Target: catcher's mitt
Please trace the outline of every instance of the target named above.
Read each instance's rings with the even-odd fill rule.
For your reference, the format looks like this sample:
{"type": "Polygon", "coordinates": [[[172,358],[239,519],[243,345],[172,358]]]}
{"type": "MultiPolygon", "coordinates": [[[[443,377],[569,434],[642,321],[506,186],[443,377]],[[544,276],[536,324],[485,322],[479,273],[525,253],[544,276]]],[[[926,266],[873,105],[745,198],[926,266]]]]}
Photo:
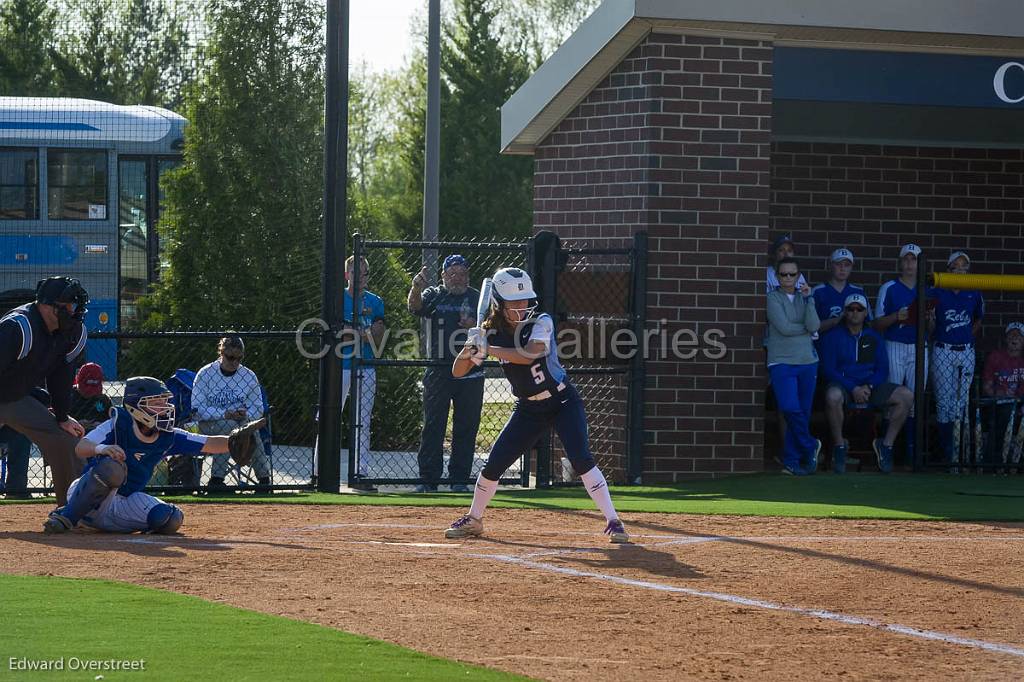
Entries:
{"type": "Polygon", "coordinates": [[[228,436],[228,449],[233,460],[239,465],[244,466],[250,464],[256,448],[257,431],[267,423],[267,414],[260,418],[232,430],[228,436]]]}

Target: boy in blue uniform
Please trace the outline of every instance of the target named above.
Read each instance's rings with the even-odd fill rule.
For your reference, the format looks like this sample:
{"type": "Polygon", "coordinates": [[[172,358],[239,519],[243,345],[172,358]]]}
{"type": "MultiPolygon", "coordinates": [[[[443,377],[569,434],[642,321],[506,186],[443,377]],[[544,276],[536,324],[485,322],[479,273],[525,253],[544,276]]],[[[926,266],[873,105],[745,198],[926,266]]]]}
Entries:
{"type": "MultiPolygon", "coordinates": [[[[932,288],[927,291],[928,297],[936,300],[935,308],[929,313],[929,320],[935,323],[932,376],[937,405],[937,421],[945,462],[951,464],[960,445],[954,424],[963,420],[975,369],[975,355],[974,340],[980,329],[984,310],[984,301],[980,292],[932,288]]],[[[956,251],[950,255],[947,264],[950,273],[967,274],[970,268],[970,260],[966,252],[956,251]]]]}
{"type": "MultiPolygon", "coordinates": [[[[888,382],[907,387],[912,394],[915,390],[916,378],[916,345],[917,327],[912,311],[915,304],[917,293],[916,289],[918,258],[922,251],[918,245],[909,243],[902,246],[899,252],[899,277],[886,282],[880,288],[875,309],[875,329],[884,335],[889,364],[888,382]]],[[[906,461],[910,465],[914,461],[915,443],[915,417],[913,407],[905,425],[906,461]]],[[[926,348],[924,375],[928,375],[928,356],[926,348]]]]}
{"type": "Polygon", "coordinates": [[[629,543],[629,538],[614,508],[605,478],[595,463],[588,444],[587,421],[582,400],[577,391],[570,383],[557,357],[554,323],[548,314],[532,315],[535,307],[528,304],[536,297],[528,273],[516,267],[497,270],[492,279],[494,295],[489,314],[482,328],[471,329],[464,348],[456,358],[452,370],[454,377],[463,376],[482,364],[487,355],[497,357],[518,401],[512,415],[494,444],[484,467],[477,479],[470,512],[457,520],[444,532],[447,539],[457,539],[481,535],[483,531],[482,516],[497,487],[501,476],[550,426],[555,429],[576,472],[580,475],[589,494],[608,522],[604,531],[614,543],[629,543]]]}
{"type": "Polygon", "coordinates": [[[875,440],[873,445],[879,468],[884,473],[890,473],[893,464],[892,447],[909,413],[913,396],[907,388],[888,382],[889,371],[885,343],[880,334],[865,325],[868,307],[867,298],[861,294],[853,294],[845,300],[843,323],[822,337],[820,370],[826,385],[825,398],[827,415],[833,443],[833,468],[836,474],[844,473],[848,445],[843,436],[844,408],[870,408],[888,411],[888,426],[884,437],[875,440]]]}
{"type": "MultiPolygon", "coordinates": [[[[821,325],[818,331],[819,338],[841,323],[845,302],[850,295],[857,294],[865,295],[864,289],[849,282],[854,263],[854,255],[849,249],[840,248],[833,251],[830,258],[830,281],[814,286],[811,291],[815,306],[821,325]]],[[[867,320],[871,320],[871,311],[868,309],[867,320]]]]}
{"type": "Polygon", "coordinates": [[[44,525],[44,534],[57,534],[71,531],[80,521],[97,529],[110,532],[127,532],[140,531],[165,534],[175,533],[185,517],[179,508],[142,492],[159,461],[171,455],[204,455],[228,452],[228,436],[204,436],[173,428],[174,408],[170,401],[172,396],[162,381],[149,377],[133,377],[126,382],[123,407],[112,408],[109,419],[86,435],[82,442],[93,445],[100,455],[91,457],[82,475],[69,486],[67,504],[52,512],[44,525]]]}

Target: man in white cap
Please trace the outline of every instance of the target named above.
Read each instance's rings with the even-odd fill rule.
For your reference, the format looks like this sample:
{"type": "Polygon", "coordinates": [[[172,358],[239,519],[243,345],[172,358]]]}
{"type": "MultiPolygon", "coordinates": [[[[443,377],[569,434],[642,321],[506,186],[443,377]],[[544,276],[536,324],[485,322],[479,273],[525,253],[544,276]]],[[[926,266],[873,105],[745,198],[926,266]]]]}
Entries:
{"type": "MultiPolygon", "coordinates": [[[[880,288],[874,314],[874,328],[884,334],[889,364],[888,382],[907,387],[912,394],[915,390],[916,364],[916,320],[913,312],[917,294],[916,289],[918,257],[923,251],[917,244],[909,243],[900,247],[898,263],[900,276],[886,282],[880,288]]],[[[915,420],[913,405],[905,427],[905,440],[906,446],[905,463],[912,466],[915,450],[915,420]]],[[[927,352],[926,348],[924,373],[927,378],[927,352]]]]}
{"type": "MultiPolygon", "coordinates": [[[[830,277],[828,282],[817,285],[812,289],[812,294],[821,324],[818,335],[823,335],[834,328],[840,323],[844,308],[844,303],[848,297],[854,294],[866,295],[863,288],[849,283],[849,279],[854,265],[854,255],[848,248],[838,248],[832,252],[829,262],[830,277]]],[[[869,310],[867,319],[871,320],[871,311],[869,310]]]]}
{"type": "Polygon", "coordinates": [[[848,408],[859,409],[870,408],[887,411],[888,425],[883,438],[876,439],[873,443],[879,469],[884,473],[890,473],[893,463],[893,445],[908,416],[914,396],[906,387],[887,382],[889,371],[884,339],[876,331],[864,325],[868,310],[867,298],[861,294],[852,294],[845,300],[842,323],[822,337],[820,355],[820,370],[826,385],[825,398],[827,415],[833,443],[833,468],[836,473],[844,473],[848,443],[843,435],[844,410],[848,408]]]}

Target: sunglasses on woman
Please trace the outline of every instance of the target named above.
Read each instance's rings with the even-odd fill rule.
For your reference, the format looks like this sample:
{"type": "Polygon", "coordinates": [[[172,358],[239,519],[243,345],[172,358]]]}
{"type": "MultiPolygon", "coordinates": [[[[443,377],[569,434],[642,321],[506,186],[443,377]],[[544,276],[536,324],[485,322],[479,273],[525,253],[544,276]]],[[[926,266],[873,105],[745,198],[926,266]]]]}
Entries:
{"type": "Polygon", "coordinates": [[[779,272],[778,275],[780,278],[783,277],[797,277],[799,273],[797,272],[779,272]]]}

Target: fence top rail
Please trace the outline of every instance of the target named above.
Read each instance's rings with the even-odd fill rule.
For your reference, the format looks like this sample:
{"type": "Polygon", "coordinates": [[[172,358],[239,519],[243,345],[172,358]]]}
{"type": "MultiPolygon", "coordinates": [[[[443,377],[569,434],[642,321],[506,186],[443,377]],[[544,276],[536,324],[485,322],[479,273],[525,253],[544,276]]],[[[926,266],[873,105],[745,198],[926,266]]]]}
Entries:
{"type": "Polygon", "coordinates": [[[629,255],[633,254],[634,249],[630,248],[578,248],[569,247],[560,249],[562,252],[571,255],[629,255]]]}
{"type": "Polygon", "coordinates": [[[193,331],[187,330],[165,331],[89,331],[89,339],[151,339],[172,338],[185,339],[194,338],[219,339],[226,336],[235,336],[245,339],[267,338],[292,339],[299,337],[318,338],[325,333],[320,327],[305,330],[293,330],[209,331],[193,331]]]}
{"type": "Polygon", "coordinates": [[[372,240],[362,240],[362,246],[372,248],[392,248],[448,250],[452,249],[469,250],[491,250],[526,251],[528,247],[527,243],[521,242],[492,242],[420,241],[372,240]]]}

